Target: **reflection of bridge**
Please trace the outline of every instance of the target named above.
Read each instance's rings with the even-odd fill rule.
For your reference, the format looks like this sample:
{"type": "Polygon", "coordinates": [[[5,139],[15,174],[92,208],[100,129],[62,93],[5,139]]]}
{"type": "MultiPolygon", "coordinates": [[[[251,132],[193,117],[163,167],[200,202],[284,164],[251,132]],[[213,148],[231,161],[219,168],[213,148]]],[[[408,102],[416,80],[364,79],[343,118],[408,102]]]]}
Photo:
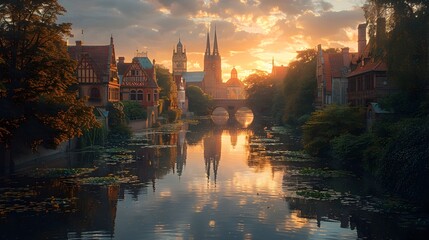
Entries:
{"type": "Polygon", "coordinates": [[[230,117],[233,117],[237,111],[239,109],[245,107],[246,107],[250,109],[252,108],[247,104],[246,99],[213,99],[213,109],[216,109],[217,107],[221,107],[225,109],[228,113],[230,117]]]}

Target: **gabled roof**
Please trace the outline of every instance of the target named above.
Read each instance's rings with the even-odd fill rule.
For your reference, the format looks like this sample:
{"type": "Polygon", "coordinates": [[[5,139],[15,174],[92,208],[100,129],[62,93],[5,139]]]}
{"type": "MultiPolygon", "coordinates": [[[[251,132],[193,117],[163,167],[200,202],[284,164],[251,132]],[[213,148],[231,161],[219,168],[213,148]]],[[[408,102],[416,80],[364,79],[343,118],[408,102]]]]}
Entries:
{"type": "Polygon", "coordinates": [[[138,60],[141,66],[145,69],[151,69],[153,68],[153,64],[152,63],[148,57],[134,57],[133,60],[138,60]]]}
{"type": "Polygon", "coordinates": [[[122,84],[122,80],[124,75],[131,65],[133,63],[124,63],[118,62],[117,66],[118,70],[119,81],[121,85],[122,84]]]}
{"type": "Polygon", "coordinates": [[[188,83],[195,82],[193,83],[201,82],[203,81],[205,74],[205,72],[201,71],[199,72],[185,72],[182,74],[182,78],[188,83]]]}
{"type": "Polygon", "coordinates": [[[350,73],[347,77],[351,77],[355,76],[369,72],[386,72],[387,70],[387,65],[383,62],[381,60],[375,61],[368,59],[368,61],[366,63],[364,60],[364,65],[360,64],[357,67],[354,71],[350,73]]]}
{"type": "Polygon", "coordinates": [[[90,61],[93,66],[97,76],[100,82],[103,82],[103,77],[107,77],[108,82],[108,77],[110,73],[110,62],[111,56],[109,56],[110,52],[110,45],[94,46],[87,46],[81,45],[79,46],[68,46],[68,52],[71,58],[79,62],[81,61],[83,54],[90,58],[90,61]]]}

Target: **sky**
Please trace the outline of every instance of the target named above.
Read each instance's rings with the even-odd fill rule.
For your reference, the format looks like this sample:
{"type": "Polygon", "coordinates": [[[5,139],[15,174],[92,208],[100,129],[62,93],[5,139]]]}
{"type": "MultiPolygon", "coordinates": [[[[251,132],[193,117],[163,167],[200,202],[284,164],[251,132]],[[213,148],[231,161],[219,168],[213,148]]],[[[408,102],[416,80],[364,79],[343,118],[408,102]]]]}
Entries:
{"type": "Polygon", "coordinates": [[[338,48],[349,47],[352,52],[357,50],[357,25],[365,22],[363,8],[364,0],[72,0],[58,0],[67,11],[64,15],[59,17],[59,22],[71,22],[73,37],[68,39],[69,45],[74,45],[76,40],[82,40],[84,45],[108,45],[112,35],[114,39],[116,57],[124,56],[126,62],[130,62],[137,52],[147,52],[149,58],[171,70],[171,62],[173,50],[177,45],[179,38],[186,49],[188,61],[188,71],[202,71],[207,32],[210,32],[210,41],[213,46],[214,29],[216,28],[219,50],[222,60],[223,81],[228,81],[233,66],[238,70],[238,77],[242,80],[256,69],[271,72],[273,58],[276,66],[286,65],[295,58],[297,51],[316,47],[319,43],[324,48],[338,48]]]}

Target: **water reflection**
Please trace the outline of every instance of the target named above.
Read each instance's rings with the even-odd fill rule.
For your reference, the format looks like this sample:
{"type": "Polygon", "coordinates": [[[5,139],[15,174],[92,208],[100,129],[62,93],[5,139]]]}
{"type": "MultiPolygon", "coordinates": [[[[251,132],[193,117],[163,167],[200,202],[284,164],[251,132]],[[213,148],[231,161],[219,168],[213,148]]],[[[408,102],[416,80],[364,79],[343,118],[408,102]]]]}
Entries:
{"type": "Polygon", "coordinates": [[[249,127],[252,123],[254,119],[254,117],[253,112],[249,109],[245,107],[238,109],[233,118],[230,117],[227,110],[221,107],[217,107],[213,112],[211,116],[212,121],[217,125],[222,126],[224,126],[228,124],[229,127],[234,126],[245,128],[249,127]]]}
{"type": "MultiPolygon", "coordinates": [[[[203,121],[196,125],[184,125],[173,131],[153,130],[136,134],[135,139],[126,145],[112,148],[100,152],[82,153],[62,156],[54,161],[41,162],[37,167],[98,167],[92,176],[123,176],[134,180],[118,184],[96,185],[83,185],[63,179],[34,178],[25,173],[3,181],[0,190],[0,239],[46,239],[354,239],[359,238],[398,239],[411,237],[418,239],[425,230],[414,228],[404,228],[404,223],[397,220],[394,215],[384,216],[376,213],[361,210],[352,205],[347,205],[338,200],[326,201],[301,199],[294,194],[295,190],[310,185],[322,188],[329,181],[292,175],[299,169],[312,163],[288,162],[274,154],[278,151],[288,150],[291,145],[278,143],[280,136],[273,133],[260,134],[250,129],[244,129],[237,122],[218,125],[211,121],[203,121]],[[39,201],[44,211],[17,211],[12,214],[3,212],[9,200],[3,196],[12,196],[19,200],[10,206],[29,205],[39,201]],[[132,155],[127,161],[111,161],[112,157],[106,152],[113,152],[115,157],[132,155]],[[8,186],[27,194],[15,194],[8,186]]],[[[341,179],[335,183],[340,185],[347,180],[341,179]]]]}

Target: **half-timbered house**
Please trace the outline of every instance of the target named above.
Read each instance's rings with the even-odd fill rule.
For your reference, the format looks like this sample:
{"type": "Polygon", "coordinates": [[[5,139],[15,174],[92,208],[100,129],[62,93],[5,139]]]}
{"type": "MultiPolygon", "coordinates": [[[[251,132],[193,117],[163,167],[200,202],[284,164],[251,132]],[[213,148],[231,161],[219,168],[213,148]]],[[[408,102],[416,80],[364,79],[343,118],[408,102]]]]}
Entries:
{"type": "Polygon", "coordinates": [[[120,94],[121,101],[137,101],[142,107],[146,109],[148,118],[148,125],[150,126],[158,119],[159,95],[159,87],[156,80],[155,59],[152,63],[148,58],[146,53],[142,53],[134,57],[131,63],[125,63],[125,58],[120,56],[118,63],[118,71],[121,85],[120,94]]]}
{"type": "Polygon", "coordinates": [[[78,62],[77,68],[75,73],[79,84],[79,97],[88,97],[88,105],[99,107],[105,107],[108,102],[117,102],[121,99],[119,95],[120,91],[119,80],[117,72],[117,67],[115,57],[115,51],[113,41],[113,37],[111,37],[109,45],[90,45],[86,46],[82,44],[82,41],[76,41],[76,46],[68,46],[68,52],[71,58],[78,62]]]}

